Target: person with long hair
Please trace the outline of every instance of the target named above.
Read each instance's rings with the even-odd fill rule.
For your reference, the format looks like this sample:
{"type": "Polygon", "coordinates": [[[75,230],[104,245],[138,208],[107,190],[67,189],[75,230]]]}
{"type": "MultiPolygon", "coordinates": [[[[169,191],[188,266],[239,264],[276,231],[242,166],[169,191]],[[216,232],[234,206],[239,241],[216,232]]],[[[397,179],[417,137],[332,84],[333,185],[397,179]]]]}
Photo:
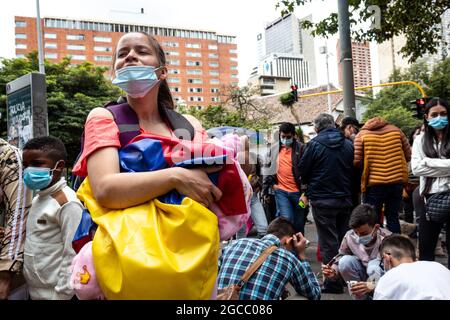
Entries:
{"type": "MultiPolygon", "coordinates": [[[[420,177],[420,195],[426,200],[434,194],[450,190],[450,131],[448,123],[448,116],[450,109],[448,103],[444,99],[438,98],[434,98],[426,105],[424,119],[424,133],[414,140],[411,165],[413,174],[420,177]]],[[[419,222],[419,259],[431,261],[435,260],[435,249],[443,224],[427,220],[425,210],[421,215],[419,222]]],[[[446,220],[446,241],[447,251],[449,251],[450,245],[450,219],[446,220]]],[[[447,265],[450,267],[450,257],[447,265]]]]}

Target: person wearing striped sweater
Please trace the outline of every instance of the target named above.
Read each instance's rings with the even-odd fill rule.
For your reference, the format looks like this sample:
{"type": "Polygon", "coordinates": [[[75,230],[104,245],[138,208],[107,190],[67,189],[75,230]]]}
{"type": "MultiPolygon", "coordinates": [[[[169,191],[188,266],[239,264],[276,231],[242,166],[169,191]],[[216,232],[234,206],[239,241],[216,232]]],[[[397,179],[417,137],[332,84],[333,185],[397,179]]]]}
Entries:
{"type": "Polygon", "coordinates": [[[408,181],[408,169],[407,164],[411,159],[411,148],[405,134],[397,127],[378,117],[376,117],[367,121],[355,138],[354,147],[354,166],[362,168],[361,191],[364,195],[363,202],[373,205],[376,209],[381,225],[383,205],[388,228],[391,232],[400,233],[400,226],[398,216],[398,212],[401,204],[403,187],[408,181]]]}

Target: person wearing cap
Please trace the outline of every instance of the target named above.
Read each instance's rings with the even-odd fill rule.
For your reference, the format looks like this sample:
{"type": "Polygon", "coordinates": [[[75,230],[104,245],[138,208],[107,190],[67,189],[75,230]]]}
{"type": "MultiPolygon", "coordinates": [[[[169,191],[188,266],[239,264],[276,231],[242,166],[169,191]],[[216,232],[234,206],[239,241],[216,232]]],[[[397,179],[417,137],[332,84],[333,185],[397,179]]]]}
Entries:
{"type": "Polygon", "coordinates": [[[342,120],[340,128],[345,137],[353,142],[361,127],[361,125],[357,119],[352,117],[346,117],[342,120]]]}

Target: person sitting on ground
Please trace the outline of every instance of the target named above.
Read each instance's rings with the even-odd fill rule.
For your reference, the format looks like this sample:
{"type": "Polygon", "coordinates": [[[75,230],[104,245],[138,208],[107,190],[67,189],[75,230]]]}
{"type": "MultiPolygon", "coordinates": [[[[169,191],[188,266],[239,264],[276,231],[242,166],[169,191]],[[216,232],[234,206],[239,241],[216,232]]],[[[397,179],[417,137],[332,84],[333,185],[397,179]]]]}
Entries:
{"type": "Polygon", "coordinates": [[[379,252],[378,249],[383,239],[392,233],[386,229],[381,228],[377,221],[377,214],[372,206],[365,204],[361,204],[354,209],[350,218],[349,225],[351,229],[346,233],[339,250],[339,255],[332,265],[323,265],[322,268],[323,273],[326,278],[341,278],[347,282],[352,281],[352,285],[349,289],[354,299],[368,299],[370,294],[374,288],[374,284],[378,281],[381,276],[383,271],[380,266],[379,252]],[[358,282],[353,285],[353,281],[358,282]]]}
{"type": "Polygon", "coordinates": [[[374,300],[450,300],[450,271],[441,264],[433,261],[416,261],[416,251],[413,244],[407,237],[400,235],[392,235],[384,239],[380,247],[380,254],[382,258],[386,274],[381,277],[376,287],[374,295],[374,300]]]}
{"type": "Polygon", "coordinates": [[[239,282],[244,273],[266,249],[274,245],[278,247],[264,262],[243,287],[240,291],[240,300],[277,300],[282,297],[287,283],[291,283],[298,294],[302,295],[311,300],[319,300],[321,295],[320,286],[313,272],[309,263],[305,260],[306,240],[301,233],[295,234],[294,225],[286,218],[280,217],[273,220],[268,227],[266,236],[261,239],[246,238],[240,239],[225,247],[219,261],[218,289],[222,289],[239,282]]]}

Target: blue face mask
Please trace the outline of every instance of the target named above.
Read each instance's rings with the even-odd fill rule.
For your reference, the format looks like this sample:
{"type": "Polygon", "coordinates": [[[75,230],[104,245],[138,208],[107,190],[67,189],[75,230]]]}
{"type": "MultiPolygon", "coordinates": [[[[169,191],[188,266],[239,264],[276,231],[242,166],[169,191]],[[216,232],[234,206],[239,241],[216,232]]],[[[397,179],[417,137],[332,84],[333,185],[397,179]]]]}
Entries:
{"type": "Polygon", "coordinates": [[[293,141],[293,138],[288,139],[282,138],[280,138],[281,143],[287,147],[291,145],[292,145],[293,141]]]}
{"type": "Polygon", "coordinates": [[[435,129],[438,130],[444,129],[448,124],[448,119],[447,117],[437,116],[439,117],[432,118],[428,120],[428,124],[435,129]]]}
{"type": "Polygon", "coordinates": [[[145,96],[159,81],[155,72],[162,67],[156,68],[152,66],[128,66],[130,67],[125,67],[116,71],[116,76],[112,83],[116,85],[126,92],[130,97],[135,98],[141,98],[145,96]]]}
{"type": "Polygon", "coordinates": [[[53,172],[56,168],[57,164],[56,164],[54,169],[47,168],[43,167],[27,167],[24,171],[24,182],[27,187],[32,190],[41,190],[46,188],[51,182],[53,178],[53,172]]]}

